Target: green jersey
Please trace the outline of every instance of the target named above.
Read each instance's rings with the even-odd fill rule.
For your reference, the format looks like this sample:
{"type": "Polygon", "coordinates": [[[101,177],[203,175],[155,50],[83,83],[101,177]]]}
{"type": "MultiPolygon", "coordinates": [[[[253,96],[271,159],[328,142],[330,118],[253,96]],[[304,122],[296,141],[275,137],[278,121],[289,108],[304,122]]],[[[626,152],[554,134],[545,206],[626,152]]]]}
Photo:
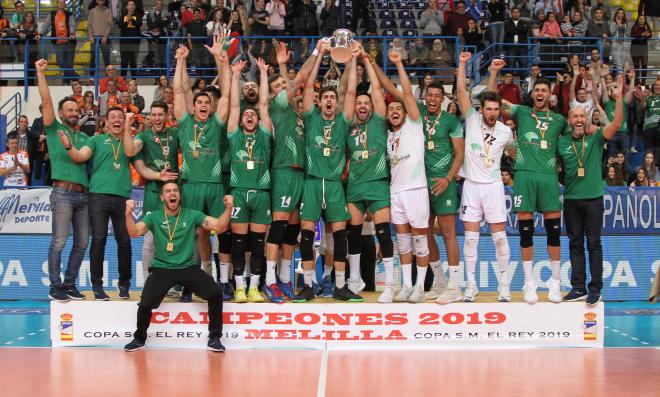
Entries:
{"type": "Polygon", "coordinates": [[[269,168],[270,168],[271,142],[272,138],[271,134],[259,125],[254,134],[245,134],[243,130],[239,127],[234,131],[229,133],[228,137],[231,156],[231,173],[230,186],[238,188],[255,189],[260,189],[265,190],[270,189],[271,183],[269,168]]]}
{"type": "Polygon", "coordinates": [[[85,145],[91,149],[93,153],[92,160],[92,174],[90,184],[90,192],[115,195],[123,197],[130,197],[132,186],[130,170],[130,160],[125,154],[122,141],[107,133],[105,134],[95,135],[89,138],[85,145]]]}
{"type": "Polygon", "coordinates": [[[215,115],[211,115],[209,119],[205,122],[197,122],[192,115],[186,113],[182,119],[178,120],[179,125],[178,130],[178,146],[180,147],[183,157],[183,162],[181,170],[181,179],[192,182],[221,183],[222,159],[223,154],[221,148],[222,137],[226,129],[226,125],[220,122],[215,115]]]}
{"type": "Polygon", "coordinates": [[[603,129],[601,126],[594,134],[590,136],[586,134],[580,139],[576,139],[569,134],[562,136],[559,140],[557,148],[558,153],[564,163],[565,179],[564,199],[590,199],[600,197],[604,194],[602,178],[601,162],[605,140],[603,133],[603,129]]]}
{"type": "Polygon", "coordinates": [[[272,120],[274,127],[274,147],[272,168],[296,167],[300,168],[304,168],[305,164],[305,147],[304,124],[302,117],[289,105],[287,98],[286,91],[283,90],[274,98],[270,100],[269,114],[272,120]]]}
{"type": "Polygon", "coordinates": [[[62,124],[55,119],[50,126],[45,127],[45,132],[47,137],[48,153],[51,165],[52,179],[56,180],[72,182],[87,187],[89,183],[86,171],[86,167],[85,163],[76,164],[70,157],[61,142],[58,135],[58,131],[62,130],[68,135],[72,145],[77,149],[81,149],[89,139],[87,135],[78,131],[74,132],[71,128],[62,124]]]}
{"type": "MultiPolygon", "coordinates": [[[[614,100],[610,100],[604,104],[604,109],[607,116],[608,120],[613,120],[616,106],[616,102],[614,100]]],[[[622,134],[627,134],[628,132],[627,120],[628,114],[629,105],[624,102],[624,110],[623,112],[624,118],[620,128],[617,131],[617,133],[622,134]]]]}
{"type": "Polygon", "coordinates": [[[652,96],[646,97],[646,108],[644,125],[644,129],[652,129],[657,128],[660,123],[660,95],[654,95],[652,96]]]}
{"type": "MultiPolygon", "coordinates": [[[[147,167],[157,172],[168,170],[174,172],[178,172],[178,141],[176,137],[177,130],[173,128],[165,128],[161,133],[156,134],[150,129],[140,132],[133,140],[142,142],[143,146],[141,151],[142,159],[147,167]]],[[[145,186],[145,190],[155,191],[159,192],[162,185],[160,181],[147,180],[145,186]]]]}
{"type": "Polygon", "coordinates": [[[343,112],[335,116],[334,120],[325,120],[318,109],[314,107],[312,110],[304,114],[305,131],[306,139],[307,175],[330,180],[340,180],[345,166],[345,154],[346,140],[350,126],[343,112]]]}
{"type": "Polygon", "coordinates": [[[512,105],[511,116],[517,124],[518,137],[517,142],[516,159],[514,169],[545,173],[556,173],[556,149],[559,136],[563,134],[567,127],[565,117],[551,111],[537,112],[529,107],[521,105],[512,105]]]}
{"type": "Polygon", "coordinates": [[[455,155],[452,143],[450,138],[463,138],[463,133],[462,126],[459,119],[454,115],[447,112],[442,112],[436,115],[429,114],[426,105],[418,103],[423,122],[425,139],[425,167],[427,177],[442,177],[446,176],[450,169],[455,155]]]}
{"type": "Polygon", "coordinates": [[[351,185],[376,180],[388,178],[387,149],[388,130],[387,121],[384,117],[373,113],[366,124],[357,125],[350,130],[346,143],[350,157],[348,184],[351,185]]]}
{"type": "Polygon", "coordinates": [[[179,216],[165,216],[164,210],[156,211],[150,213],[144,216],[142,220],[148,229],[153,232],[155,249],[152,265],[154,267],[168,269],[182,269],[197,265],[194,256],[196,248],[195,235],[195,228],[203,225],[206,215],[201,212],[185,208],[181,208],[179,216]],[[170,242],[170,232],[173,237],[170,242]]]}

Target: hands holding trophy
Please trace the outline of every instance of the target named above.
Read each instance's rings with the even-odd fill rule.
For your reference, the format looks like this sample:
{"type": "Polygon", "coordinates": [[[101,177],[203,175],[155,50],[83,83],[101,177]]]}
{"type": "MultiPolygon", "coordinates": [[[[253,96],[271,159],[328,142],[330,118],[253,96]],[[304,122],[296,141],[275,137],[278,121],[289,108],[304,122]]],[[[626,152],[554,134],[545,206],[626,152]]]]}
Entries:
{"type": "Polygon", "coordinates": [[[332,60],[339,64],[340,63],[344,64],[350,61],[353,55],[354,48],[357,43],[354,38],[354,34],[348,29],[336,29],[330,39],[330,53],[332,60]]]}

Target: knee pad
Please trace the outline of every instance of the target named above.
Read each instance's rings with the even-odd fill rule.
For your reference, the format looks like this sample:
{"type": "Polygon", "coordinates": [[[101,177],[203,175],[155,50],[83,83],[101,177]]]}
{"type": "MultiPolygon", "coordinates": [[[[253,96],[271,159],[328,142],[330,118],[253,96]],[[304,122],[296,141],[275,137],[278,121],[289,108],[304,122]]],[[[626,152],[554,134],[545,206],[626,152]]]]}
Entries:
{"type": "Polygon", "coordinates": [[[334,255],[335,261],[342,261],[346,260],[347,254],[347,235],[346,230],[341,230],[333,232],[334,246],[333,244],[334,250],[334,255]]]}
{"type": "Polygon", "coordinates": [[[232,237],[231,232],[227,231],[218,236],[219,248],[219,253],[226,254],[230,254],[232,250],[232,237]]]}
{"type": "Polygon", "coordinates": [[[390,228],[390,224],[386,222],[384,223],[380,223],[375,225],[376,232],[376,236],[378,240],[381,247],[381,251],[383,258],[389,258],[393,257],[393,243],[390,228]]]}
{"type": "Polygon", "coordinates": [[[406,254],[412,252],[413,246],[412,241],[412,237],[411,233],[406,233],[402,234],[396,233],[397,239],[397,245],[399,253],[400,254],[406,254]]]}
{"type": "Polygon", "coordinates": [[[521,248],[527,248],[533,246],[534,224],[533,218],[529,220],[518,220],[519,226],[520,240],[520,244],[521,248]]]}
{"type": "Polygon", "coordinates": [[[465,231],[464,236],[464,255],[465,259],[470,258],[476,258],[477,254],[479,238],[480,238],[480,232],[475,232],[465,231]]]}
{"type": "Polygon", "coordinates": [[[245,269],[245,254],[247,246],[247,234],[233,234],[232,237],[232,250],[231,248],[232,263],[234,267],[234,276],[242,276],[245,269]]]}
{"type": "Polygon", "coordinates": [[[279,246],[283,241],[287,226],[287,221],[283,220],[276,220],[271,223],[267,241],[270,244],[274,244],[279,246]]]}
{"type": "Polygon", "coordinates": [[[416,257],[424,257],[429,255],[428,240],[426,235],[416,235],[412,237],[413,241],[413,245],[415,252],[416,257]]]}
{"type": "Polygon", "coordinates": [[[300,233],[301,229],[300,224],[288,224],[286,227],[284,236],[282,242],[284,244],[295,246],[298,242],[298,237],[300,233]]]}
{"type": "Polygon", "coordinates": [[[547,245],[556,247],[560,246],[561,222],[560,218],[556,218],[552,219],[544,219],[544,225],[546,230],[547,238],[547,245]]]}
{"type": "Polygon", "coordinates": [[[314,259],[313,247],[314,241],[314,230],[302,230],[301,234],[300,251],[302,261],[313,261],[314,259]]]}
{"type": "Polygon", "coordinates": [[[361,239],[362,225],[352,225],[348,224],[347,227],[348,251],[349,255],[357,255],[361,253],[361,239]]]}
{"type": "Polygon", "coordinates": [[[249,243],[251,252],[250,269],[251,274],[258,275],[260,274],[262,269],[265,262],[265,233],[249,232],[249,243]]]}

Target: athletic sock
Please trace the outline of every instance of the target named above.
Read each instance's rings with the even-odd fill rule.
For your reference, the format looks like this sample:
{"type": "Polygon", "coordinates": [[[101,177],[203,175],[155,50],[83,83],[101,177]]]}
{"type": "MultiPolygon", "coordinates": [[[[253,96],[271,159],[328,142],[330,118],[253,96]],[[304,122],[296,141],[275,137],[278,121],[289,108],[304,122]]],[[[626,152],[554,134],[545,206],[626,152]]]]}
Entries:
{"type": "Polygon", "coordinates": [[[552,278],[556,280],[560,280],[560,261],[551,260],[551,264],[552,278]]]}
{"type": "Polygon", "coordinates": [[[523,261],[523,267],[525,279],[525,283],[534,281],[532,273],[532,267],[533,261],[523,261]]]}
{"type": "Polygon", "coordinates": [[[429,265],[433,273],[436,283],[439,282],[445,282],[448,280],[447,279],[442,268],[441,262],[439,259],[438,261],[434,261],[429,263],[429,265]]]}
{"type": "Polygon", "coordinates": [[[416,266],[417,272],[416,282],[415,286],[420,286],[418,285],[424,286],[425,279],[427,271],[427,267],[423,267],[418,265],[416,266]]]}
{"type": "Polygon", "coordinates": [[[324,266],[324,270],[323,275],[324,278],[329,277],[330,277],[332,272],[333,268],[332,266],[324,266]]]}
{"type": "Polygon", "coordinates": [[[266,285],[270,286],[271,285],[275,283],[276,283],[276,262],[274,261],[266,261],[267,268],[266,275],[266,285]]]}
{"type": "Polygon", "coordinates": [[[403,285],[407,287],[411,287],[413,286],[412,281],[412,264],[402,264],[401,267],[403,278],[403,285]]]}
{"type": "Polygon", "coordinates": [[[260,275],[254,275],[253,273],[250,277],[250,288],[256,288],[258,289],[260,279],[260,275]]]}
{"type": "Polygon", "coordinates": [[[313,270],[304,270],[303,274],[304,276],[304,282],[306,286],[312,287],[313,279],[315,271],[313,270]]]}
{"type": "Polygon", "coordinates": [[[349,280],[358,282],[361,278],[360,269],[360,260],[361,254],[356,254],[354,255],[349,255],[348,258],[350,269],[350,275],[349,280]]]}
{"type": "Polygon", "coordinates": [[[471,283],[476,283],[475,273],[473,270],[472,272],[468,272],[466,276],[467,277],[467,281],[471,283]]]}
{"type": "Polygon", "coordinates": [[[220,265],[220,281],[225,284],[228,283],[229,279],[229,268],[230,264],[225,262],[221,262],[220,265]]]}
{"type": "Polygon", "coordinates": [[[459,266],[449,266],[449,273],[448,288],[451,289],[458,289],[459,266]]]}
{"type": "Polygon", "coordinates": [[[391,257],[389,258],[383,258],[384,267],[385,271],[385,285],[391,286],[394,285],[394,269],[393,258],[391,257]]]}
{"type": "Polygon", "coordinates": [[[234,276],[236,284],[236,289],[245,288],[245,283],[244,276],[242,275],[238,276],[234,276]]]}
{"type": "Polygon", "coordinates": [[[291,280],[291,260],[281,259],[280,261],[278,274],[279,278],[282,283],[289,283],[291,280]]]}
{"type": "Polygon", "coordinates": [[[339,289],[343,288],[345,284],[345,271],[339,271],[335,270],[335,280],[336,288],[339,289]]]}

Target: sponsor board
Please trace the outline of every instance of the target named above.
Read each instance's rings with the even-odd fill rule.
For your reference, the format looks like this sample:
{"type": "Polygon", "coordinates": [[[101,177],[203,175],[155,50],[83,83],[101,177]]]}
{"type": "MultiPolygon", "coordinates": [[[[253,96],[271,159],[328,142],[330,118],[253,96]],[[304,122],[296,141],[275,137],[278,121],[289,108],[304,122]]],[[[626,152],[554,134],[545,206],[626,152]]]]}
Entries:
{"type": "MultiPolygon", "coordinates": [[[[222,341],[229,349],[256,348],[280,348],[287,349],[306,348],[336,350],[347,349],[401,349],[504,348],[561,347],[581,347],[602,348],[604,341],[604,303],[592,307],[581,303],[539,303],[531,305],[523,303],[498,304],[484,303],[465,303],[443,306],[435,304],[345,304],[337,303],[289,305],[265,304],[239,304],[229,303],[224,305],[222,341]]],[[[137,308],[135,302],[51,302],[51,338],[53,347],[84,346],[122,347],[131,340],[135,325],[137,308]]],[[[208,319],[207,305],[203,303],[180,304],[168,303],[153,311],[147,347],[190,348],[205,348],[208,336],[208,319]]]]}

